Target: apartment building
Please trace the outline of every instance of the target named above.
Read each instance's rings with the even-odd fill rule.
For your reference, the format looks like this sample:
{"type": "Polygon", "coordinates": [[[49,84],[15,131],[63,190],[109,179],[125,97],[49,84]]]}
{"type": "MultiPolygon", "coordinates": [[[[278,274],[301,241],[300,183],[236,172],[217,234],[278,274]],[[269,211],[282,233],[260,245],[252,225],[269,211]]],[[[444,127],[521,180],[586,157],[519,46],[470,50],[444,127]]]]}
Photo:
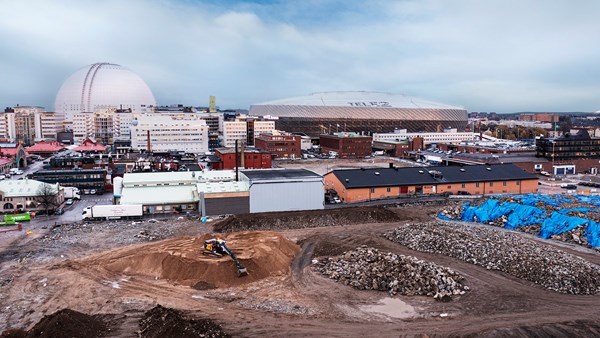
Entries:
{"type": "Polygon", "coordinates": [[[255,138],[262,134],[273,134],[275,131],[275,121],[271,121],[265,120],[265,121],[250,119],[237,119],[234,121],[223,121],[222,140],[222,145],[225,147],[234,147],[237,139],[239,144],[245,144],[253,147],[255,138]]]}
{"type": "Polygon", "coordinates": [[[208,151],[208,127],[205,121],[201,119],[189,120],[184,120],[176,119],[171,116],[162,116],[159,114],[139,114],[132,123],[131,132],[131,146],[134,150],[157,151],[183,151],[196,154],[203,153],[208,151]],[[147,149],[148,140],[150,143],[150,149],[147,149]]]}
{"type": "Polygon", "coordinates": [[[50,142],[57,140],[57,134],[65,130],[65,119],[64,114],[61,114],[53,112],[35,112],[34,116],[35,138],[35,142],[44,141],[50,142]]]}

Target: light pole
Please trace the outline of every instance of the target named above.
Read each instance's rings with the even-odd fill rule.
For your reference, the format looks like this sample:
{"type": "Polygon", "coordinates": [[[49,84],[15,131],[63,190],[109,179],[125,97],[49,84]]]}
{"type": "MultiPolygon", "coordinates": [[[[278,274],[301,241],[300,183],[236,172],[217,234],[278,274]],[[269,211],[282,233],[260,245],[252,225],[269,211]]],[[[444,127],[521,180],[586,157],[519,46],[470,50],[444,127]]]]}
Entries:
{"type": "Polygon", "coordinates": [[[554,177],[555,173],[554,165],[555,163],[555,141],[553,140],[551,141],[552,145],[552,177],[554,177]]]}

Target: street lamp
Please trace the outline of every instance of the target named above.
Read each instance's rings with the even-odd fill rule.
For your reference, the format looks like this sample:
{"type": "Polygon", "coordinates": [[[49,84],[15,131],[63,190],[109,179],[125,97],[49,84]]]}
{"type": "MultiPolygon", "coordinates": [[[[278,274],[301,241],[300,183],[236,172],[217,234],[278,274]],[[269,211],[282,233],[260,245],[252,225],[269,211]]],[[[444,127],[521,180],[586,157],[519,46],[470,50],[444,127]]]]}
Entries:
{"type": "Polygon", "coordinates": [[[555,141],[553,140],[549,141],[552,143],[552,177],[554,177],[555,173],[554,164],[555,166],[555,141]]]}

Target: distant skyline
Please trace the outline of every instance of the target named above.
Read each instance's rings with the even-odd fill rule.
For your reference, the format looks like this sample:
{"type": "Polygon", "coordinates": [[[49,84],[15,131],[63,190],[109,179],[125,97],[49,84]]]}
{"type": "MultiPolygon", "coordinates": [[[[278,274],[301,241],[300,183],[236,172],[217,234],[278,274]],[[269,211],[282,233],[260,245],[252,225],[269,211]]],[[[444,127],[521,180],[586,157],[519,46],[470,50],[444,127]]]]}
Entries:
{"type": "Polygon", "coordinates": [[[63,81],[77,69],[96,62],[116,63],[128,68],[142,77],[151,88],[159,104],[208,105],[208,96],[215,95],[220,108],[248,108],[252,104],[322,91],[363,90],[399,93],[463,107],[470,111],[521,112],[564,111],[591,112],[600,110],[600,24],[600,2],[592,0],[568,1],[399,0],[216,1],[173,0],[151,1],[131,0],[125,1],[1,0],[0,9],[0,106],[37,105],[53,111],[55,96],[63,81]]]}

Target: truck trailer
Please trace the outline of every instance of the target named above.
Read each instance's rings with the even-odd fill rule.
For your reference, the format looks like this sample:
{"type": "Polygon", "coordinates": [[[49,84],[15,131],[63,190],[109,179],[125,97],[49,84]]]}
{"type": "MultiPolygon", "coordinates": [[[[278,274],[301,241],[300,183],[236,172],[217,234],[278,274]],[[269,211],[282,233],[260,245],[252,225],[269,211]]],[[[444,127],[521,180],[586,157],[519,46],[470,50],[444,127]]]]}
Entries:
{"type": "Polygon", "coordinates": [[[75,199],[79,200],[80,198],[80,190],[76,187],[63,187],[64,193],[64,198],[67,199],[72,198],[70,199],[75,199]]]}
{"type": "Polygon", "coordinates": [[[110,219],[133,218],[137,218],[142,217],[143,213],[143,205],[96,205],[85,207],[82,214],[83,220],[87,219],[98,220],[104,219],[108,220],[110,219]]]}

